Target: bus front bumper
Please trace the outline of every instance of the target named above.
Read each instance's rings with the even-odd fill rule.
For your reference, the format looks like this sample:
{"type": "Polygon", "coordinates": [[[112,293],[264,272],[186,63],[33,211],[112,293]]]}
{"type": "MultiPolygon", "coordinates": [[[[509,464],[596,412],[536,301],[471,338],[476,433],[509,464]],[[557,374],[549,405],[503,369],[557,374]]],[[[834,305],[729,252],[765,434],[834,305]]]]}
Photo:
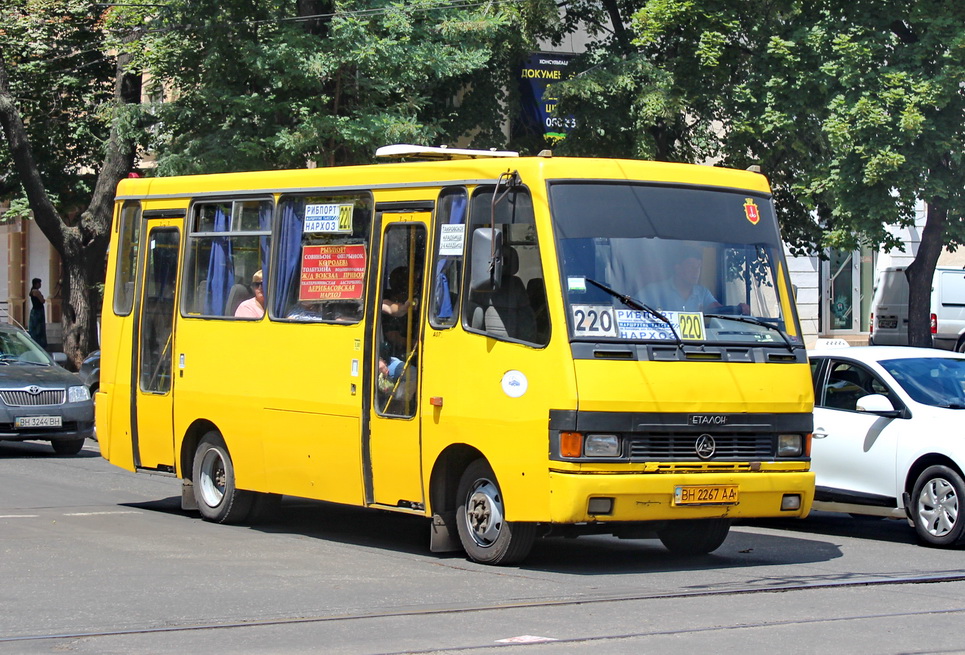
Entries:
{"type": "Polygon", "coordinates": [[[551,502],[551,522],[561,524],[592,522],[631,522],[713,518],[805,517],[810,510],[814,497],[814,473],[807,471],[679,474],[641,473],[576,473],[550,471],[551,502]]]}

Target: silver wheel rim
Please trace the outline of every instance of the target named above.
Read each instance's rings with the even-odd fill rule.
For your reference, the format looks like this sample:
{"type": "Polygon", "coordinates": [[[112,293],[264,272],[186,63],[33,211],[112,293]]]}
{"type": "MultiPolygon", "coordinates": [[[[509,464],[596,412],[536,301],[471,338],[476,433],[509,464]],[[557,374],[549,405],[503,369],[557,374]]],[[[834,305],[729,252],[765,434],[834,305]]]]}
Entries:
{"type": "Polygon", "coordinates": [[[928,533],[934,537],[943,537],[950,533],[957,523],[959,508],[959,500],[954,487],[950,482],[942,478],[932,478],[927,481],[921,490],[918,500],[918,516],[921,524],[928,533]]]}
{"type": "Polygon", "coordinates": [[[492,546],[498,537],[503,524],[503,509],[501,497],[498,489],[494,483],[488,480],[483,479],[477,481],[469,495],[466,510],[466,520],[469,534],[477,545],[484,548],[492,546]]]}
{"type": "Polygon", "coordinates": [[[206,505],[213,508],[220,504],[224,496],[226,481],[225,463],[221,453],[215,448],[208,448],[203,455],[200,468],[199,483],[202,498],[206,505]]]}

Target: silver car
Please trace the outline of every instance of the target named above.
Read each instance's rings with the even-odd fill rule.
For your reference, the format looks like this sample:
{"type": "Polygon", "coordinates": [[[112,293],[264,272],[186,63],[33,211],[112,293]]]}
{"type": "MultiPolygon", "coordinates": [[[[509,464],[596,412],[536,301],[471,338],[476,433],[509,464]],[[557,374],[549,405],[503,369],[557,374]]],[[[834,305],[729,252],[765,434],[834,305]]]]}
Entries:
{"type": "Polygon", "coordinates": [[[57,454],[74,455],[82,449],[86,439],[94,434],[94,409],[88,389],[76,374],[70,372],[57,365],[48,353],[31,339],[25,331],[12,325],[0,325],[0,441],[21,441],[32,440],[49,441],[57,454]]]}

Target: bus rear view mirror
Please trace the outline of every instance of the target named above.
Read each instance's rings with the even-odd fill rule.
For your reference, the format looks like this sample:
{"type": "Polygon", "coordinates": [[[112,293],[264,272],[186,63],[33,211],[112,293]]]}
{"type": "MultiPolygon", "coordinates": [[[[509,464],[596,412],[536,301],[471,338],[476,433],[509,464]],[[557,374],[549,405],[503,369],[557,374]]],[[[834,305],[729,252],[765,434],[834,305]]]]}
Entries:
{"type": "Polygon", "coordinates": [[[470,283],[473,291],[490,291],[498,288],[502,275],[503,260],[502,255],[503,236],[501,231],[486,227],[473,230],[471,249],[471,278],[470,283]]]}

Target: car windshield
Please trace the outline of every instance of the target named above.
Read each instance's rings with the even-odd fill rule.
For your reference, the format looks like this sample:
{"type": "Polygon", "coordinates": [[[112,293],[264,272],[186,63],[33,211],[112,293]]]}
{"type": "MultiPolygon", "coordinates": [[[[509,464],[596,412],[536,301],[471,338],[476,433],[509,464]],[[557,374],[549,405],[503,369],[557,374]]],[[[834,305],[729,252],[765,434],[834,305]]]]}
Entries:
{"type": "Polygon", "coordinates": [[[6,365],[15,364],[49,365],[53,362],[46,351],[37,344],[25,333],[13,330],[2,330],[0,334],[0,364],[6,365]]]}
{"type": "Polygon", "coordinates": [[[669,187],[624,183],[555,183],[550,190],[571,339],[596,340],[706,342],[789,346],[802,344],[782,258],[782,247],[770,201],[766,196],[712,189],[669,187]]]}
{"type": "Polygon", "coordinates": [[[885,360],[879,362],[915,401],[927,405],[960,409],[965,409],[965,359],[934,357],[916,358],[885,360]]]}

